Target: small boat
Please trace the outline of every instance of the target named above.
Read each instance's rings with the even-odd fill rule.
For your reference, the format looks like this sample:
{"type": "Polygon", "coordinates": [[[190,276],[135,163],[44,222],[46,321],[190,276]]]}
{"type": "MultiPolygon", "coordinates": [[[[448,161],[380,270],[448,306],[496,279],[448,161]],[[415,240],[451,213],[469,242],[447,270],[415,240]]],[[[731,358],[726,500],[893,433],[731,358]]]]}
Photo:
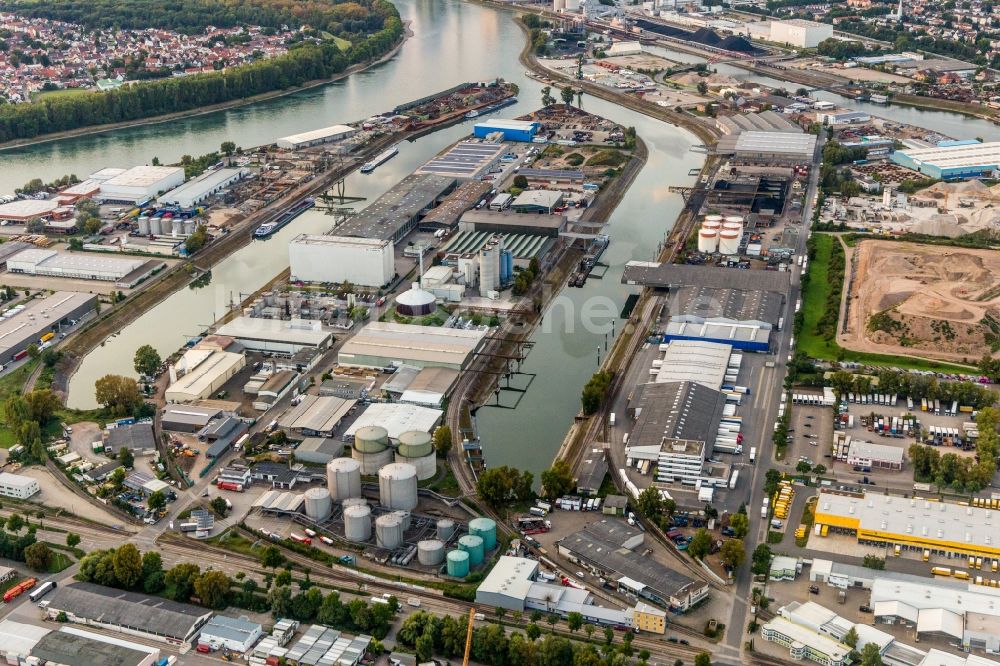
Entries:
{"type": "Polygon", "coordinates": [[[481,113],[477,110],[474,109],[469,111],[463,116],[468,119],[469,119],[478,117],[481,113]]]}
{"type": "Polygon", "coordinates": [[[370,161],[366,163],[361,167],[360,171],[365,174],[373,172],[376,168],[398,154],[398,146],[395,145],[384,151],[370,161]]]}
{"type": "Polygon", "coordinates": [[[282,228],[289,223],[299,215],[310,208],[315,204],[315,199],[310,196],[281,214],[278,218],[273,221],[262,224],[254,231],[254,237],[259,238],[266,238],[282,228]]]}

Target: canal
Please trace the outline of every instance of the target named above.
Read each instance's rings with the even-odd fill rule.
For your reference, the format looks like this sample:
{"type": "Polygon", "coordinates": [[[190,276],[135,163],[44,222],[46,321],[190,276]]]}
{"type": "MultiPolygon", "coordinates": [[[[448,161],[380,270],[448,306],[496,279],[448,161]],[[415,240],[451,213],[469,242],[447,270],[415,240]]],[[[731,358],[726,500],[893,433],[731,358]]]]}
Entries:
{"type": "MultiPolygon", "coordinates": [[[[513,116],[539,106],[540,84],[525,76],[517,58],[524,38],[507,13],[457,0],[397,0],[399,11],[415,32],[393,60],[334,84],[233,110],[0,152],[0,192],[11,191],[29,177],[55,178],[67,172],[83,176],[99,168],[147,162],[155,155],[163,162],[177,161],[183,154],[199,155],[229,139],[246,146],[269,142],[282,135],[364,117],[461,82],[502,76],[521,86],[520,103],[504,113],[513,116]]],[[[668,186],[690,184],[689,170],[702,163],[702,156],[689,150],[698,141],[688,132],[585,95],[583,108],[636,128],[650,150],[648,162],[608,223],[612,242],[601,261],[609,266],[601,279],[590,279],[583,289],[565,289],[550,306],[533,338],[535,345],[521,371],[535,375],[519,403],[512,392],[501,394],[501,404],[517,409],[486,407],[478,411],[477,420],[489,466],[510,465],[537,473],[547,467],[578,410],[581,387],[597,367],[599,354],[621,328],[617,315],[627,292],[619,282],[624,263],[631,259],[651,259],[680,212],[681,200],[668,186]]],[[[166,356],[220,315],[239,294],[253,292],[287,266],[287,241],[298,232],[323,232],[333,221],[320,211],[309,211],[268,241],[252,243],[214,267],[210,283],[198,289],[183,288],[89,355],[71,380],[68,401],[71,407],[93,407],[93,381],[106,373],[132,374],[132,357],[137,347],[149,343],[166,356]]],[[[441,149],[470,131],[468,122],[400,146],[400,155],[367,176],[357,174],[347,179],[347,193],[372,200],[441,149]]],[[[1000,137],[994,125],[954,114],[890,106],[871,110],[902,122],[921,124],[953,136],[1000,137]]],[[[754,81],[754,75],[732,67],[732,75],[754,81]]],[[[513,383],[524,386],[528,376],[519,376],[513,383]]]]}

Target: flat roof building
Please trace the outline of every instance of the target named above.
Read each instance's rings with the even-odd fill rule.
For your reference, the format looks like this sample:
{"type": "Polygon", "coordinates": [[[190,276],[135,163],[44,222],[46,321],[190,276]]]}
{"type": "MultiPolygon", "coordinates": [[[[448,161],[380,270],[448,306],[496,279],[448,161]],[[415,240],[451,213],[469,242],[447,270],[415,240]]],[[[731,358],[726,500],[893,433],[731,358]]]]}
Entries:
{"type": "Polygon", "coordinates": [[[185,177],[185,170],[181,167],[155,166],[141,165],[126,170],[102,182],[96,200],[107,203],[122,203],[135,205],[146,202],[160,194],[183,184],[185,177]]]}
{"type": "Polygon", "coordinates": [[[494,188],[490,181],[473,180],[462,183],[442,200],[439,204],[421,219],[418,229],[425,230],[452,229],[458,223],[461,216],[478,203],[494,188]]]}
{"type": "Polygon", "coordinates": [[[344,453],[344,442],[339,439],[323,437],[306,437],[295,449],[295,460],[313,464],[325,465],[335,458],[342,457],[344,453]]]}
{"type": "Polygon", "coordinates": [[[0,495],[21,499],[27,499],[39,492],[40,488],[38,481],[32,477],[5,472],[0,472],[0,495]]]}
{"type": "Polygon", "coordinates": [[[841,642],[790,621],[778,615],[766,623],[761,628],[761,637],[768,641],[774,642],[789,648],[791,658],[797,660],[808,659],[824,666],[845,666],[850,663],[848,657],[852,649],[841,642]]]}
{"type": "Polygon", "coordinates": [[[389,439],[398,440],[401,434],[408,431],[418,431],[432,433],[444,414],[442,410],[401,403],[373,403],[348,427],[343,436],[346,440],[352,438],[359,429],[370,426],[379,426],[386,429],[389,439]]]}
{"type": "Polygon", "coordinates": [[[694,315],[706,318],[721,318],[739,321],[753,321],[776,325],[783,314],[784,295],[780,292],[750,289],[709,287],[697,285],[689,285],[671,289],[670,311],[679,315],[694,315]]]}
{"type": "Polygon", "coordinates": [[[246,363],[244,354],[224,351],[212,351],[196,365],[188,369],[186,373],[168,386],[165,392],[166,402],[183,403],[209,398],[222,388],[229,380],[244,368],[246,363]]]}
{"type": "Polygon", "coordinates": [[[461,370],[466,366],[475,351],[479,349],[487,332],[479,329],[470,330],[440,327],[410,325],[391,322],[371,322],[365,326],[354,336],[345,342],[338,354],[339,365],[381,368],[402,364],[424,367],[443,367],[461,370]]]}
{"type": "Polygon", "coordinates": [[[269,319],[241,316],[235,318],[217,329],[216,334],[232,337],[250,351],[271,352],[292,355],[304,348],[311,348],[328,349],[333,339],[332,332],[326,331],[319,320],[292,319],[288,320],[269,319]]]}
{"type": "Polygon", "coordinates": [[[938,147],[912,149],[908,148],[895,151],[891,154],[891,160],[895,163],[933,178],[947,180],[969,178],[989,177],[1000,168],[1000,142],[991,142],[981,143],[977,143],[938,147]]]}
{"type": "Polygon", "coordinates": [[[9,272],[65,278],[116,282],[116,286],[131,288],[164,265],[163,261],[107,256],[95,253],[79,253],[69,254],[50,249],[34,248],[21,251],[7,260],[7,268],[9,272]]]}
{"type": "Polygon", "coordinates": [[[156,442],[152,423],[145,422],[109,427],[105,432],[104,442],[106,448],[110,448],[113,456],[117,457],[122,448],[127,448],[136,456],[152,455],[156,449],[156,442]]]}
{"type": "Polygon", "coordinates": [[[577,474],[577,494],[584,496],[596,496],[600,490],[602,483],[608,472],[608,466],[603,449],[593,449],[589,455],[585,455],[577,474]]]}
{"type": "Polygon", "coordinates": [[[800,48],[814,48],[823,41],[833,37],[833,25],[801,19],[787,19],[770,21],[770,41],[782,44],[788,44],[800,48]]]}
{"type": "Polygon", "coordinates": [[[794,133],[801,133],[802,129],[788,120],[784,114],[769,110],[756,113],[736,113],[732,115],[718,116],[714,119],[714,124],[724,135],[736,135],[744,131],[772,131],[794,133]]]}
{"type": "Polygon", "coordinates": [[[206,426],[224,412],[218,408],[187,405],[167,404],[164,409],[160,419],[161,428],[166,431],[196,433],[206,426]]]}
{"type": "Polygon", "coordinates": [[[46,628],[5,619],[0,622],[0,657],[5,659],[4,663],[13,664],[19,664],[26,663],[25,659],[30,655],[31,651],[40,640],[52,630],[46,628]]]}
{"type": "Polygon", "coordinates": [[[559,191],[547,190],[525,190],[518,195],[511,204],[510,209],[517,213],[521,213],[552,214],[556,208],[560,206],[564,200],[563,193],[559,191]]]}
{"type": "Polygon", "coordinates": [[[848,436],[843,441],[835,457],[845,461],[848,465],[871,469],[887,469],[897,471],[902,469],[904,458],[904,447],[887,445],[852,439],[848,436]]]}
{"type": "Polygon", "coordinates": [[[499,164],[501,157],[508,151],[508,145],[501,143],[490,143],[467,141],[462,141],[452,146],[442,153],[436,156],[413,172],[417,174],[431,174],[452,177],[465,180],[477,180],[492,168],[499,164]]]}
{"type": "Polygon", "coordinates": [[[350,400],[334,397],[303,395],[300,403],[287,411],[277,420],[280,428],[297,435],[311,437],[315,436],[324,437],[332,437],[340,423],[356,405],[356,400],[350,400]]]}
{"type": "Polygon", "coordinates": [[[221,168],[208,171],[171,190],[158,198],[159,203],[180,206],[186,208],[193,207],[249,175],[249,170],[245,168],[221,168]]]}
{"type": "Polygon", "coordinates": [[[37,199],[20,199],[0,205],[0,224],[8,223],[24,224],[30,221],[44,217],[52,213],[60,205],[55,200],[37,199]]]}
{"type": "Polygon", "coordinates": [[[458,379],[459,372],[453,368],[439,367],[425,367],[419,369],[399,395],[399,402],[435,408],[441,407],[445,399],[458,379]]]}
{"type": "Polygon", "coordinates": [[[359,130],[347,125],[334,125],[278,138],[275,143],[279,148],[295,150],[331,142],[339,141],[354,136],[359,130]]]}
{"type": "Polygon", "coordinates": [[[715,391],[719,390],[725,377],[733,347],[727,344],[694,340],[674,340],[669,343],[662,359],[662,363],[655,377],[655,383],[676,382],[695,382],[715,391]]]}
{"type": "Polygon", "coordinates": [[[366,207],[337,227],[337,235],[388,240],[395,244],[412,231],[417,225],[423,215],[435,207],[439,198],[449,194],[457,184],[456,178],[429,174],[411,174],[366,207]]]}
{"type": "Polygon", "coordinates": [[[523,234],[544,236],[555,238],[566,228],[567,220],[563,215],[526,215],[515,212],[505,211],[469,210],[462,215],[459,222],[459,232],[482,232],[512,234],[516,235],[523,234]]]}
{"type": "Polygon", "coordinates": [[[247,652],[263,635],[263,628],[261,624],[252,622],[245,616],[238,618],[233,618],[220,615],[215,615],[202,628],[198,638],[199,643],[216,644],[240,654],[247,652]]]}
{"type": "Polygon", "coordinates": [[[340,235],[301,234],[290,241],[289,246],[290,274],[292,279],[308,282],[340,284],[347,281],[357,285],[380,288],[391,282],[395,276],[394,246],[390,240],[374,238],[364,238],[340,235]]]}
{"type": "Polygon", "coordinates": [[[531,142],[541,125],[537,122],[494,118],[477,122],[474,126],[474,135],[478,138],[485,138],[491,135],[500,133],[504,141],[531,142]]]}
{"type": "Polygon", "coordinates": [[[738,321],[725,318],[705,318],[693,315],[677,315],[671,318],[664,331],[663,339],[667,341],[683,340],[711,342],[730,345],[734,349],[767,353],[769,349],[771,326],[762,322],[750,321],[738,321]]]}
{"type": "Polygon", "coordinates": [[[781,132],[743,131],[737,138],[733,152],[733,156],[740,160],[771,164],[779,163],[786,164],[810,163],[815,151],[817,136],[806,133],[801,134],[781,132]]]}
{"type": "Polygon", "coordinates": [[[36,643],[30,655],[44,664],[70,664],[74,666],[153,666],[160,660],[161,652],[158,648],[82,630],[72,627],[63,627],[57,631],[50,631],[36,643]]]}

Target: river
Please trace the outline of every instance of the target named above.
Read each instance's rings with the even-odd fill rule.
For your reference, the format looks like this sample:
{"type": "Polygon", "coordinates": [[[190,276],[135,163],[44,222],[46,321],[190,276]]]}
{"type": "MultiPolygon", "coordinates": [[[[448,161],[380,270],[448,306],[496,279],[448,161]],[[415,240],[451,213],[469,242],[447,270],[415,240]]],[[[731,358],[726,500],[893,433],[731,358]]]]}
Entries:
{"type": "MultiPolygon", "coordinates": [[[[199,155],[229,139],[246,146],[272,141],[277,136],[368,116],[461,82],[501,76],[521,86],[520,102],[504,115],[521,114],[539,105],[541,85],[525,76],[517,58],[524,39],[508,13],[458,0],[397,0],[397,6],[414,33],[393,60],[334,84],[241,108],[153,125],[149,125],[0,152],[0,192],[9,191],[31,177],[53,178],[68,172],[83,176],[103,166],[126,166],[159,157],[162,162],[176,161],[183,154],[199,155]]],[[[612,243],[601,260],[610,266],[602,279],[591,279],[583,289],[565,289],[546,312],[522,371],[536,375],[516,409],[483,407],[476,417],[489,466],[511,465],[537,473],[548,466],[578,410],[580,389],[596,368],[615,320],[615,334],[620,332],[619,312],[627,290],[618,282],[626,260],[654,258],[658,242],[669,232],[681,208],[680,196],[667,192],[670,185],[690,184],[689,169],[700,166],[703,156],[689,150],[698,141],[688,132],[586,95],[583,108],[636,128],[649,147],[649,161],[609,221],[612,243]]],[[[137,346],[148,343],[167,355],[222,314],[233,296],[256,290],[288,265],[286,243],[295,233],[324,231],[332,221],[320,211],[309,211],[268,241],[252,243],[214,267],[210,284],[199,289],[183,288],[89,355],[70,382],[69,405],[81,408],[94,407],[93,381],[105,373],[132,374],[131,360],[137,346]]],[[[373,199],[426,160],[470,130],[468,122],[402,145],[400,155],[367,176],[357,174],[347,179],[347,193],[373,199]]],[[[891,106],[871,110],[903,122],[919,123],[953,136],[1000,137],[994,125],[957,115],[891,106]]],[[[719,65],[720,70],[754,81],[753,74],[719,65]]],[[[513,394],[503,394],[503,404],[514,404],[513,394]]]]}

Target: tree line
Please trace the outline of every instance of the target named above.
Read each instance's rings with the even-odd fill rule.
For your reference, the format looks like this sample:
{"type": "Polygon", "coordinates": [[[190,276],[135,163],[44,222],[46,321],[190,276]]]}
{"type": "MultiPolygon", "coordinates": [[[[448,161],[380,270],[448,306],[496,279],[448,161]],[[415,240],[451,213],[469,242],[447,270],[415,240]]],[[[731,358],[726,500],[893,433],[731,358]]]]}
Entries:
{"type": "Polygon", "coordinates": [[[950,452],[942,454],[934,447],[917,444],[911,445],[909,453],[914,469],[914,479],[923,482],[932,482],[941,489],[950,488],[960,491],[977,492],[990,484],[997,469],[997,459],[1000,454],[1000,437],[997,432],[997,427],[1000,422],[1000,411],[989,406],[978,412],[976,421],[980,435],[976,441],[976,457],[962,457],[950,452]]]}
{"type": "Polygon", "coordinates": [[[0,142],[31,138],[49,133],[67,131],[89,126],[130,121],[218,104],[302,85],[308,81],[330,78],[354,64],[377,58],[391,49],[403,33],[402,23],[391,4],[382,0],[375,0],[374,5],[392,7],[392,13],[386,17],[382,28],[343,51],[332,41],[295,44],[286,54],[217,72],[138,83],[103,92],[64,96],[50,96],[37,102],[0,105],[0,142]]]}

